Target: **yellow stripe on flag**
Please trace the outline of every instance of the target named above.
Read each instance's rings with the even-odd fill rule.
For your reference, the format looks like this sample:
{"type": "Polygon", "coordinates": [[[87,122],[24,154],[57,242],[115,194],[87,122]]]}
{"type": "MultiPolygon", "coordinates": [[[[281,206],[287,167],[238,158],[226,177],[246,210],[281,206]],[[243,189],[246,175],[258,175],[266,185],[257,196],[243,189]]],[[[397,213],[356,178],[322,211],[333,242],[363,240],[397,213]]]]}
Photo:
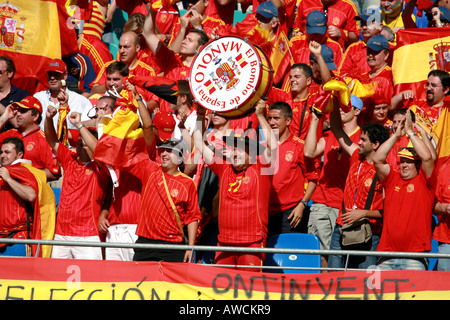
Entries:
{"type": "Polygon", "coordinates": [[[7,51],[48,57],[52,58],[61,57],[61,50],[60,27],[56,2],[51,1],[21,0],[14,0],[12,3],[15,8],[14,13],[3,14],[2,32],[1,41],[1,49],[7,51]],[[2,33],[4,29],[6,34],[2,33]]]}

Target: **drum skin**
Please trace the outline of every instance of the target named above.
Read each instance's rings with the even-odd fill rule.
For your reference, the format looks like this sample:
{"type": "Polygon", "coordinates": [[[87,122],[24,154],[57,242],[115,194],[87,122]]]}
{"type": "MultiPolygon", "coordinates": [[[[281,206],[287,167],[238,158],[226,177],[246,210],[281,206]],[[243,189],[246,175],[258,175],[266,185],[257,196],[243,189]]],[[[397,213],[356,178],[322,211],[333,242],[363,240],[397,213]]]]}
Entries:
{"type": "Polygon", "coordinates": [[[226,117],[239,117],[247,114],[254,110],[254,106],[259,99],[265,99],[273,83],[273,71],[267,55],[258,47],[246,39],[234,36],[227,36],[212,40],[203,46],[192,62],[189,81],[191,91],[196,103],[209,110],[226,117]]]}

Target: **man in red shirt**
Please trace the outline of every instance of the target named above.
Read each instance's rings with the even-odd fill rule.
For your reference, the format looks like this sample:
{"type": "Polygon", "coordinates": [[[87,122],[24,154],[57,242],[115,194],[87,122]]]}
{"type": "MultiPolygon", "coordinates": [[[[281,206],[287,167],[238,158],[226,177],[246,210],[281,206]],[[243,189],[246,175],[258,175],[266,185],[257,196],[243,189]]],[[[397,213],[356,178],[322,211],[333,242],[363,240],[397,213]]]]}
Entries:
{"type": "Polygon", "coordinates": [[[280,101],[270,105],[267,118],[269,124],[274,132],[279,138],[278,142],[279,146],[276,172],[273,176],[272,187],[269,204],[269,236],[276,234],[291,232],[307,232],[307,224],[309,216],[309,208],[308,203],[316,186],[317,180],[317,176],[312,159],[305,159],[303,152],[304,142],[290,132],[289,128],[292,118],[292,109],[286,102],[280,101]],[[305,191],[305,184],[308,185],[305,191]]]}
{"type": "MultiPolygon", "coordinates": [[[[198,222],[201,218],[196,186],[193,180],[179,170],[179,166],[182,162],[186,146],[181,140],[171,138],[157,148],[161,161],[160,165],[149,159],[138,163],[129,170],[142,181],[141,203],[138,224],[136,232],[138,239],[135,243],[162,244],[185,244],[194,245],[198,228],[198,222]],[[187,235],[183,232],[186,226],[187,235]]],[[[135,248],[135,254],[133,260],[138,261],[146,260],[157,261],[162,260],[172,262],[189,262],[192,257],[192,250],[187,251],[164,249],[147,249],[135,248]]]]}
{"type": "MultiPolygon", "coordinates": [[[[266,104],[261,99],[256,105],[255,112],[261,125],[263,134],[268,146],[265,149],[255,140],[245,135],[238,136],[232,134],[223,138],[226,144],[231,148],[230,153],[231,163],[224,163],[221,154],[217,155],[204,142],[201,129],[204,121],[204,109],[198,106],[199,115],[196,128],[194,132],[194,140],[196,148],[201,151],[205,162],[208,166],[219,178],[219,206],[218,221],[219,229],[218,246],[253,247],[261,248],[265,246],[267,241],[269,201],[273,168],[265,168],[272,160],[276,153],[276,138],[265,117],[266,104]],[[257,157],[262,154],[264,149],[264,157],[257,157]]],[[[242,253],[217,251],[215,259],[215,264],[262,266],[264,259],[264,253],[242,253]]]]}
{"type": "MultiPolygon", "coordinates": [[[[17,179],[10,171],[15,164],[22,159],[25,152],[24,146],[21,140],[15,137],[6,138],[2,144],[0,152],[0,161],[1,165],[0,170],[0,237],[24,239],[30,238],[32,233],[32,211],[30,210],[29,203],[33,206],[37,196],[36,190],[25,181],[17,179]]],[[[13,251],[12,255],[23,256],[31,256],[28,250],[28,245],[22,244],[17,244],[10,246],[0,246],[0,254],[7,250],[11,255],[11,250],[13,251]]],[[[33,176],[29,173],[27,174],[33,176]]]]}
{"type": "MultiPolygon", "coordinates": [[[[77,241],[100,242],[98,226],[98,221],[106,187],[102,182],[107,180],[101,177],[102,172],[99,165],[92,158],[93,153],[89,149],[85,140],[95,138],[82,123],[77,128],[80,132],[80,137],[77,143],[76,153],[70,151],[68,147],[58,141],[52,119],[56,114],[57,110],[53,106],[48,106],[45,122],[45,135],[47,140],[63,169],[64,175],[60,198],[55,234],[55,240],[66,241],[77,241]]],[[[61,246],[54,246],[52,256],[56,258],[81,259],[102,259],[101,247],[61,246]]]]}
{"type": "Polygon", "coordinates": [[[361,30],[362,40],[352,43],[344,49],[344,55],[341,62],[338,66],[339,75],[344,76],[349,75],[349,76],[361,74],[368,72],[370,68],[367,62],[366,44],[371,37],[377,35],[381,34],[382,28],[383,27],[380,14],[379,13],[365,12],[355,18],[361,22],[361,30]]]}
{"type": "MultiPolygon", "coordinates": [[[[165,77],[175,81],[180,80],[186,80],[190,75],[190,67],[193,60],[197,54],[200,47],[209,41],[209,37],[203,30],[193,29],[187,30],[187,24],[182,25],[175,41],[179,43],[179,52],[176,53],[168,48],[160,40],[155,32],[154,18],[155,12],[151,9],[145,21],[143,34],[148,46],[152,52],[156,62],[159,66],[165,77]]],[[[170,112],[170,103],[164,100],[161,100],[160,105],[160,110],[166,112],[170,112]]]]}
{"type": "MultiPolygon", "coordinates": [[[[437,180],[436,195],[437,202],[434,208],[434,212],[438,217],[438,223],[433,232],[433,239],[439,241],[438,252],[448,254],[450,253],[450,161],[448,161],[440,168],[437,180]]],[[[441,259],[438,260],[437,269],[439,271],[450,271],[450,259],[441,259]]]]}
{"type": "MultiPolygon", "coordinates": [[[[420,138],[414,130],[410,114],[407,112],[405,124],[398,127],[395,133],[384,143],[378,149],[373,159],[377,175],[383,186],[385,195],[383,217],[383,229],[377,251],[406,252],[425,252],[431,250],[431,236],[432,230],[431,225],[434,203],[436,180],[436,175],[432,153],[434,149],[426,137],[420,138]],[[410,139],[414,148],[403,148],[399,150],[400,165],[399,171],[392,170],[390,165],[386,162],[386,158],[397,140],[401,137],[405,133],[410,139]]],[[[380,258],[378,267],[384,270],[427,270],[427,265],[425,259],[395,258],[380,258]]]]}
{"type": "Polygon", "coordinates": [[[302,140],[304,140],[308,131],[309,125],[311,120],[310,107],[314,104],[315,94],[309,91],[312,81],[313,74],[311,68],[306,64],[301,63],[292,65],[289,75],[289,92],[274,87],[269,91],[268,102],[270,104],[279,101],[285,101],[290,105],[293,113],[290,125],[290,132],[291,132],[302,140]]]}
{"type": "MultiPolygon", "coordinates": [[[[326,250],[330,249],[331,238],[343,199],[345,183],[348,173],[350,165],[350,156],[345,153],[337,140],[330,130],[322,132],[318,132],[322,127],[323,118],[319,115],[313,112],[310,128],[306,138],[304,152],[306,157],[314,159],[318,162],[322,162],[323,155],[323,163],[318,163],[321,168],[317,186],[311,198],[312,202],[310,216],[308,226],[308,232],[317,236],[320,239],[321,249],[326,250]]],[[[358,125],[358,118],[360,113],[363,108],[363,102],[358,98],[352,95],[351,100],[353,108],[347,113],[341,112],[341,120],[343,125],[343,129],[349,138],[353,143],[357,143],[360,138],[361,131],[358,125]]],[[[326,267],[328,262],[328,256],[322,256],[322,267],[326,267]]]]}
{"type": "Polygon", "coordinates": [[[23,159],[30,160],[33,166],[44,171],[47,177],[47,181],[57,180],[61,174],[60,168],[53,156],[51,148],[49,147],[44,135],[44,132],[40,130],[39,124],[42,118],[42,106],[39,100],[30,95],[19,102],[15,102],[6,108],[4,113],[0,118],[0,127],[12,117],[16,116],[17,129],[11,129],[0,134],[0,144],[6,137],[19,137],[24,143],[26,152],[23,159]]]}
{"type": "MultiPolygon", "coordinates": [[[[345,185],[342,205],[336,223],[336,225],[331,239],[330,250],[342,250],[341,237],[341,229],[344,224],[351,224],[365,218],[369,219],[372,232],[372,236],[370,240],[357,246],[359,250],[376,250],[381,232],[381,215],[380,211],[383,207],[383,195],[381,183],[376,180],[376,174],[373,162],[373,158],[380,145],[389,138],[389,130],[379,123],[375,122],[368,123],[361,127],[361,133],[359,143],[353,143],[343,129],[342,122],[339,112],[338,104],[336,102],[330,116],[331,130],[342,148],[350,157],[350,164],[348,176],[345,185]],[[369,198],[371,187],[375,182],[372,200],[369,198]]],[[[349,265],[360,268],[366,268],[377,263],[375,257],[350,257],[349,265]]],[[[328,262],[328,266],[332,268],[342,268],[345,264],[345,256],[340,256],[330,255],[328,262]]]]}
{"type": "Polygon", "coordinates": [[[336,65],[339,66],[343,56],[343,50],[339,43],[326,36],[327,26],[326,17],[322,11],[314,10],[309,13],[307,17],[306,28],[306,33],[292,38],[290,40],[292,45],[291,50],[295,63],[302,63],[309,64],[311,52],[309,48],[309,41],[315,41],[321,44],[325,44],[331,48],[333,52],[336,65]]]}
{"type": "Polygon", "coordinates": [[[322,11],[327,17],[327,22],[328,28],[327,33],[330,38],[340,43],[343,50],[352,43],[357,41],[360,33],[360,28],[354,19],[358,14],[356,7],[353,2],[346,0],[302,0],[299,5],[297,11],[298,13],[297,18],[294,23],[294,30],[303,34],[306,32],[306,21],[309,13],[314,10],[322,11]]]}

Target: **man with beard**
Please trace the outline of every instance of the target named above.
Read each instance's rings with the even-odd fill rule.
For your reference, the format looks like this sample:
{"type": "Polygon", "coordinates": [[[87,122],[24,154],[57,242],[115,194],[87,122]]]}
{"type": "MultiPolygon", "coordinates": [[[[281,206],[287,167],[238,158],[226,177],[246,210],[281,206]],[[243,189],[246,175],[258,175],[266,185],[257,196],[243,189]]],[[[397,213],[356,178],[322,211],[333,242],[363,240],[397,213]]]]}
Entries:
{"type": "MultiPolygon", "coordinates": [[[[342,244],[341,240],[342,238],[341,231],[343,224],[352,224],[363,219],[369,219],[372,235],[369,241],[352,247],[353,249],[360,250],[375,251],[378,244],[381,228],[381,224],[380,220],[381,216],[380,210],[383,209],[383,193],[381,184],[377,181],[373,158],[381,144],[389,138],[389,130],[381,124],[376,122],[367,123],[361,127],[361,133],[359,143],[354,143],[343,129],[342,122],[339,110],[339,105],[335,103],[333,110],[330,115],[331,129],[343,150],[350,156],[350,167],[344,189],[343,201],[331,240],[330,250],[338,250],[347,249],[342,244]],[[373,196],[370,200],[370,195],[373,189],[373,196]]],[[[365,268],[376,263],[375,257],[350,257],[350,267],[365,268]]],[[[332,268],[342,268],[345,264],[345,257],[340,255],[329,255],[328,266],[332,268]]]]}

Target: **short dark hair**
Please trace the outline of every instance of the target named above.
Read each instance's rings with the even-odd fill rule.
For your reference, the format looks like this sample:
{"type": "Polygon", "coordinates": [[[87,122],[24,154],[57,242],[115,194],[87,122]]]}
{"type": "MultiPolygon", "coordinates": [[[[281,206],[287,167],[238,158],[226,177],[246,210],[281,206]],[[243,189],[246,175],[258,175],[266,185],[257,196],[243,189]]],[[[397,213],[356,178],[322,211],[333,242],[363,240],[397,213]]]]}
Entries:
{"type": "Polygon", "coordinates": [[[283,101],[278,101],[273,103],[269,106],[269,110],[279,110],[285,119],[290,118],[292,119],[293,115],[292,109],[290,105],[287,103],[283,101]]]}
{"type": "Polygon", "coordinates": [[[207,43],[210,39],[206,32],[202,30],[194,29],[190,29],[189,33],[195,33],[199,35],[198,43],[200,47],[207,43]]]}
{"type": "MultiPolygon", "coordinates": [[[[439,77],[440,80],[445,91],[445,88],[450,88],[450,75],[448,72],[441,70],[433,70],[429,72],[427,78],[431,76],[434,76],[439,77]]],[[[450,94],[450,89],[448,93],[447,91],[447,95],[450,94]]]]}
{"type": "Polygon", "coordinates": [[[16,69],[15,65],[13,61],[10,57],[6,56],[0,56],[0,61],[4,61],[6,64],[6,71],[7,71],[11,73],[12,71],[13,75],[11,78],[11,81],[14,76],[16,71],[16,69]]]}
{"type": "Polygon", "coordinates": [[[190,89],[189,82],[186,80],[178,80],[178,95],[181,96],[186,96],[187,100],[187,104],[190,106],[192,106],[194,99],[192,93],[190,89]]]}
{"type": "Polygon", "coordinates": [[[397,114],[406,115],[406,112],[409,111],[410,113],[412,122],[415,122],[415,115],[413,111],[409,109],[405,108],[401,108],[403,109],[397,109],[393,112],[393,116],[395,116],[397,114]]]}
{"type": "Polygon", "coordinates": [[[122,77],[127,77],[129,74],[129,69],[127,65],[124,62],[120,61],[116,61],[112,63],[106,68],[106,74],[110,74],[116,72],[116,71],[119,72],[122,77]]]}
{"type": "Polygon", "coordinates": [[[295,69],[299,69],[303,70],[303,72],[307,78],[311,78],[313,77],[313,73],[312,68],[308,65],[304,63],[296,63],[291,66],[291,70],[295,69]]]}
{"type": "Polygon", "coordinates": [[[390,138],[390,134],[389,129],[380,123],[378,122],[369,122],[364,124],[361,128],[361,132],[367,133],[370,142],[374,143],[379,142],[380,145],[390,138]]]}
{"type": "Polygon", "coordinates": [[[13,144],[17,153],[22,152],[24,155],[25,151],[24,144],[22,140],[20,138],[16,137],[9,137],[5,139],[4,138],[2,145],[5,144],[13,144]]]}
{"type": "Polygon", "coordinates": [[[101,101],[102,100],[111,100],[112,104],[112,110],[113,112],[116,106],[116,103],[117,99],[113,96],[103,96],[101,97],[97,100],[97,103],[101,101]]]}

